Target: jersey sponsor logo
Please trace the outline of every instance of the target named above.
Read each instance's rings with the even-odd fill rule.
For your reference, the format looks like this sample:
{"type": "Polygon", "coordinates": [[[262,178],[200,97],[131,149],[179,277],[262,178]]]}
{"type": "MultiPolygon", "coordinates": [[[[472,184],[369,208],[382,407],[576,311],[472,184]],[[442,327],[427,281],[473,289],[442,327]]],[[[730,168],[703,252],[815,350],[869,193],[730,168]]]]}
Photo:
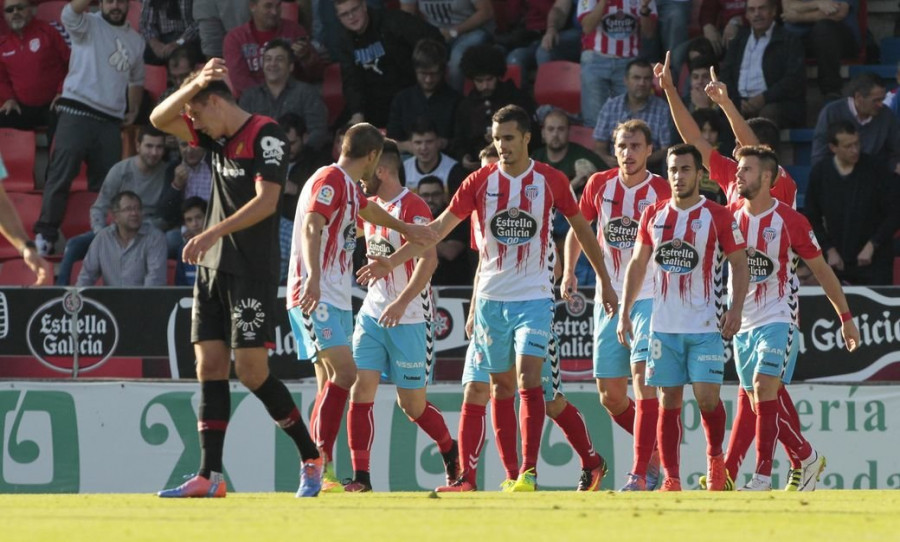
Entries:
{"type": "Polygon", "coordinates": [[[695,248],[680,239],[676,238],[671,241],[661,244],[656,251],[655,260],[658,265],[666,272],[672,274],[685,274],[689,273],[698,266],[700,259],[699,254],[695,248]]]}
{"type": "Polygon", "coordinates": [[[529,185],[525,187],[525,195],[528,200],[533,201],[539,197],[542,191],[542,187],[537,185],[529,185]]]}
{"type": "Polygon", "coordinates": [[[512,208],[497,214],[491,219],[490,228],[493,235],[500,243],[511,246],[523,244],[531,240],[537,234],[538,226],[536,219],[527,213],[513,206],[512,208]]]}
{"type": "Polygon", "coordinates": [[[609,222],[604,229],[604,236],[608,245],[614,248],[621,249],[629,249],[634,246],[638,231],[638,223],[630,217],[624,216],[613,219],[609,222]]]}
{"type": "Polygon", "coordinates": [[[384,257],[389,257],[396,251],[393,245],[385,239],[379,236],[376,236],[367,242],[367,252],[372,255],[384,257]]]}
{"type": "Polygon", "coordinates": [[[242,336],[243,339],[250,341],[255,340],[256,334],[265,321],[266,315],[262,304],[259,300],[252,298],[246,298],[238,301],[233,307],[232,316],[235,328],[242,336]]]}
{"type": "Polygon", "coordinates": [[[278,166],[282,161],[285,153],[284,148],[285,142],[275,137],[270,136],[266,136],[261,139],[260,145],[261,145],[263,152],[263,157],[265,164],[278,166]]]}
{"type": "Polygon", "coordinates": [[[747,248],[748,263],[751,283],[759,283],[764,281],[774,273],[775,269],[775,263],[764,252],[758,251],[753,247],[747,248]]]}
{"type": "Polygon", "coordinates": [[[486,196],[489,197],[501,197],[505,195],[505,193],[501,192],[497,192],[493,193],[491,192],[486,192],[486,196]]]}
{"type": "Polygon", "coordinates": [[[327,185],[320,187],[316,197],[316,201],[325,205],[329,205],[332,203],[335,193],[334,189],[331,187],[327,185]]]}
{"type": "Polygon", "coordinates": [[[239,177],[247,175],[244,169],[236,166],[233,162],[226,160],[224,164],[218,160],[214,160],[214,167],[219,174],[224,177],[239,177]]]}
{"type": "Polygon", "coordinates": [[[610,203],[615,205],[619,203],[619,201],[614,199],[603,196],[602,201],[606,203],[610,203]]]}
{"type": "Polygon", "coordinates": [[[344,239],[344,250],[348,252],[353,252],[356,246],[357,232],[355,223],[351,223],[345,228],[343,233],[344,239]]]}
{"type": "Polygon", "coordinates": [[[621,11],[617,11],[616,13],[608,15],[602,20],[603,33],[615,40],[623,40],[628,38],[634,34],[638,25],[638,21],[634,15],[621,11]]]}

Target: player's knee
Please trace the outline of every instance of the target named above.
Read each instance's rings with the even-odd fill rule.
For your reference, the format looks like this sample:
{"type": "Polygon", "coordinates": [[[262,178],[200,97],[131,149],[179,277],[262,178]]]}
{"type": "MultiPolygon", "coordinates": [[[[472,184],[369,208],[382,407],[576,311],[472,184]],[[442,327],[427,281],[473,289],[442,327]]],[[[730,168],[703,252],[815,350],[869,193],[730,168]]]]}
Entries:
{"type": "Polygon", "coordinates": [[[615,415],[621,413],[628,405],[628,401],[627,394],[622,390],[617,389],[613,387],[609,387],[600,384],[598,388],[601,405],[609,412],[615,415]]]}
{"type": "Polygon", "coordinates": [[[486,406],[490,399],[491,393],[491,388],[489,384],[481,382],[468,382],[464,390],[464,397],[463,402],[469,404],[473,404],[481,406],[486,406]]]}
{"type": "Polygon", "coordinates": [[[425,409],[425,402],[424,398],[398,396],[398,404],[403,412],[408,417],[410,421],[414,421],[421,417],[425,409]]]}
{"type": "Polygon", "coordinates": [[[528,372],[523,371],[518,375],[517,380],[518,388],[523,390],[538,387],[542,385],[541,376],[540,371],[528,372]]]}
{"type": "Polygon", "coordinates": [[[720,400],[718,395],[708,394],[698,395],[697,394],[696,399],[699,410],[703,412],[708,412],[712,411],[716,409],[720,400]]]}
{"type": "Polygon", "coordinates": [[[496,381],[491,384],[491,397],[498,399],[507,399],[516,395],[517,391],[514,385],[506,381],[496,381]]]}
{"type": "Polygon", "coordinates": [[[331,380],[335,384],[344,389],[349,389],[355,384],[357,373],[355,367],[343,367],[338,370],[336,370],[331,380]]]}

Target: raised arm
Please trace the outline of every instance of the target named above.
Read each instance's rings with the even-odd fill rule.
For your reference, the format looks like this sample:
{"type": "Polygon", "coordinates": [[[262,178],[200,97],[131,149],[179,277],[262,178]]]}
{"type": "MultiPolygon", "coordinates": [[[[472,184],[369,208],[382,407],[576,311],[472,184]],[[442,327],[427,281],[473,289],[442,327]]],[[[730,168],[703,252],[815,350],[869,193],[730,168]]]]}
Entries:
{"type": "Polygon", "coordinates": [[[705,91],[712,101],[716,103],[722,110],[725,114],[727,118],[738,143],[742,146],[758,145],[759,141],[752,129],[742,115],[728,95],[728,90],[725,84],[719,81],[714,68],[711,65],[710,70],[711,82],[705,87],[705,91]]]}
{"type": "Polygon", "coordinates": [[[92,0],[71,0],[69,4],[72,9],[76,14],[80,14],[86,12],[92,0]]]}
{"type": "Polygon", "coordinates": [[[211,82],[225,80],[228,72],[223,59],[213,58],[208,61],[199,74],[172,94],[165,100],[154,108],[150,116],[150,121],[153,126],[162,131],[169,133],[187,141],[194,141],[194,134],[182,115],[183,108],[190,100],[211,82]]]}
{"type": "Polygon", "coordinates": [[[664,64],[656,63],[653,69],[661,87],[665,93],[675,126],[684,142],[694,145],[700,151],[704,166],[708,169],[712,148],[702,135],[701,130],[681,99],[673,82],[670,67],[671,52],[667,52],[664,64]]]}

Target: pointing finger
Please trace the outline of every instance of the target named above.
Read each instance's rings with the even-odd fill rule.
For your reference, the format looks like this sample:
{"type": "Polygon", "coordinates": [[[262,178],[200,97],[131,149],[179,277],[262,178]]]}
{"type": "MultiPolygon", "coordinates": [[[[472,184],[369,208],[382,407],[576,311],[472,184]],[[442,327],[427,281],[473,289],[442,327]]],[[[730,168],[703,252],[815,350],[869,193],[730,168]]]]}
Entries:
{"type": "Polygon", "coordinates": [[[718,81],[714,66],[710,66],[710,71],[711,81],[714,82],[718,82],[718,81]]]}

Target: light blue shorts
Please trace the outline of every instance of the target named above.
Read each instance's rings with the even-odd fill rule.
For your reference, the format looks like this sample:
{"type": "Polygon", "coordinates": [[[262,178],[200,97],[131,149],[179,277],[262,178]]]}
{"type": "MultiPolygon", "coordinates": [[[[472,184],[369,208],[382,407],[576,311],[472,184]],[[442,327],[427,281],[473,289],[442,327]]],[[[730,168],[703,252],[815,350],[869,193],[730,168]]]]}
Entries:
{"type": "Polygon", "coordinates": [[[426,323],[404,324],[389,328],[379,325],[375,318],[361,313],[357,317],[356,327],[353,336],[353,354],[358,370],[378,371],[399,388],[408,389],[419,389],[425,387],[427,383],[426,358],[426,323]]]}
{"type": "Polygon", "coordinates": [[[675,387],[693,383],[710,383],[719,384],[723,383],[725,358],[723,338],[719,332],[688,334],[652,332],[650,340],[650,358],[647,363],[646,372],[646,380],[649,385],[656,387],[675,387]]]}
{"type": "Polygon", "coordinates": [[[353,330],[353,322],[352,311],[339,309],[327,303],[321,302],[310,316],[304,315],[299,307],[289,309],[289,320],[297,343],[298,359],[308,359],[313,362],[317,361],[318,352],[339,346],[350,346],[350,340],[353,330]]]}
{"type": "Polygon", "coordinates": [[[795,367],[799,348],[799,333],[796,327],[787,323],[774,323],[759,327],[743,333],[738,333],[734,339],[734,345],[736,361],[736,368],[742,387],[747,390],[753,390],[753,378],[756,373],[772,376],[780,377],[785,384],[789,384],[795,367]]]}
{"type": "Polygon", "coordinates": [[[476,302],[474,343],[475,347],[474,360],[477,367],[490,373],[502,373],[514,368],[516,355],[523,355],[546,358],[553,318],[553,300],[547,299],[508,302],[478,299],[476,302]]]}
{"type": "Polygon", "coordinates": [[[595,378],[615,378],[630,377],[632,373],[630,365],[636,363],[647,361],[649,349],[650,321],[652,310],[652,299],[644,299],[635,302],[630,313],[634,335],[631,350],[623,346],[618,340],[616,329],[619,321],[618,312],[609,319],[600,303],[595,303],[593,315],[594,321],[594,345],[593,362],[595,378]]]}
{"type": "MultiPolygon", "coordinates": [[[[550,354],[547,360],[542,364],[541,381],[545,401],[552,401],[556,395],[562,394],[561,378],[559,367],[560,362],[559,355],[558,342],[554,336],[548,347],[550,354]]],[[[466,352],[466,356],[462,378],[463,386],[471,382],[490,384],[489,374],[487,371],[477,368],[474,362],[475,347],[473,342],[470,342],[466,352]]]]}

